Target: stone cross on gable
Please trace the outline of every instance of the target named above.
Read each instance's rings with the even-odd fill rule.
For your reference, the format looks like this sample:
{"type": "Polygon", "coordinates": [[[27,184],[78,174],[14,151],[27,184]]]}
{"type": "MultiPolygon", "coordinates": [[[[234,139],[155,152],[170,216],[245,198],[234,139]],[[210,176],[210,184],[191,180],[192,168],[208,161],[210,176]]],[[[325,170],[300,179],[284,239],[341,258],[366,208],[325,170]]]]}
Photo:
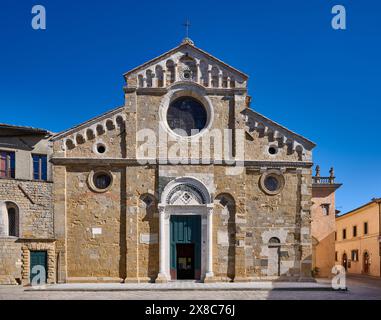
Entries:
{"type": "Polygon", "coordinates": [[[183,25],[185,27],[186,33],[186,38],[189,38],[189,28],[191,25],[189,19],[187,19],[183,25]]]}

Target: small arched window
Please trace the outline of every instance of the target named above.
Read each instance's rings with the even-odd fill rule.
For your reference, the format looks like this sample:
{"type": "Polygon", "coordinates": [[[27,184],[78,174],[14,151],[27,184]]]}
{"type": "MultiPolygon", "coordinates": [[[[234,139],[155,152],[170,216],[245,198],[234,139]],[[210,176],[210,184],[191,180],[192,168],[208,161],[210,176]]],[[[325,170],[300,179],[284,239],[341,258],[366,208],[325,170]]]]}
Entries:
{"type": "Polygon", "coordinates": [[[153,75],[151,70],[147,70],[146,73],[146,86],[148,87],[152,87],[152,81],[153,75]]]}
{"type": "Polygon", "coordinates": [[[223,88],[227,88],[228,86],[228,77],[226,73],[223,73],[222,78],[222,86],[223,88]]]}
{"type": "Polygon", "coordinates": [[[209,83],[208,68],[208,67],[207,63],[203,60],[201,60],[200,65],[201,77],[202,83],[200,83],[206,87],[208,87],[209,83]]]}
{"type": "Polygon", "coordinates": [[[216,88],[219,87],[219,69],[215,66],[213,66],[211,70],[212,83],[212,87],[216,88]]]}
{"type": "Polygon", "coordinates": [[[8,213],[8,234],[9,236],[18,237],[18,213],[16,208],[12,207],[11,207],[7,209],[8,213]]]}
{"type": "Polygon", "coordinates": [[[139,74],[141,75],[138,75],[138,85],[139,87],[143,87],[144,86],[144,82],[143,75],[139,74]]]}
{"type": "Polygon", "coordinates": [[[279,245],[280,243],[280,242],[279,238],[275,237],[272,237],[271,239],[270,237],[269,244],[274,245],[279,245]]]}
{"type": "Polygon", "coordinates": [[[155,73],[157,78],[157,85],[158,87],[162,87],[164,86],[163,69],[160,65],[157,65],[155,69],[155,73]]]}
{"type": "Polygon", "coordinates": [[[166,81],[166,85],[169,85],[175,82],[175,66],[173,61],[172,60],[168,60],[166,63],[167,72],[166,73],[166,77],[167,77],[166,81]]]}

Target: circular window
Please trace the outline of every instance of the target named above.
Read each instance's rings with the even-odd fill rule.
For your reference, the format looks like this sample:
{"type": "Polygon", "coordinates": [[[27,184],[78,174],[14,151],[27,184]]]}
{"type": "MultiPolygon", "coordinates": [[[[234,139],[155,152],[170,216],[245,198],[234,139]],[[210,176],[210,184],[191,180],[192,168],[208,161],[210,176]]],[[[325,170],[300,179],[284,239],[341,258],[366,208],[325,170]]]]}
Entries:
{"type": "Polygon", "coordinates": [[[93,181],[96,188],[101,189],[105,189],[109,187],[111,183],[111,176],[105,173],[98,173],[94,175],[93,181]]]}
{"type": "Polygon", "coordinates": [[[268,149],[269,154],[271,155],[275,155],[278,151],[276,147],[274,146],[270,146],[268,149]]]}
{"type": "Polygon", "coordinates": [[[180,97],[172,102],[169,106],[167,112],[167,122],[170,129],[180,135],[185,136],[190,136],[196,134],[200,131],[205,128],[207,121],[207,112],[202,104],[197,100],[191,97],[180,97]]]}
{"type": "Polygon", "coordinates": [[[268,194],[270,195],[274,195],[280,192],[282,189],[284,185],[284,178],[282,174],[279,171],[275,170],[271,170],[266,173],[263,174],[260,180],[260,185],[263,191],[268,194]]]}
{"type": "Polygon", "coordinates": [[[112,174],[110,172],[102,171],[98,171],[96,172],[92,171],[89,176],[89,184],[91,188],[95,191],[100,192],[104,192],[110,189],[111,185],[112,187],[113,178],[112,174]]]}
{"type": "Polygon", "coordinates": [[[107,150],[107,149],[106,145],[102,142],[98,142],[93,144],[93,152],[99,154],[104,154],[107,150]]]}
{"type": "Polygon", "coordinates": [[[280,184],[278,179],[274,176],[267,176],[264,181],[265,188],[270,191],[274,192],[275,191],[279,188],[279,184],[280,184]]]}
{"type": "Polygon", "coordinates": [[[105,145],[101,144],[98,144],[97,147],[97,152],[101,154],[105,153],[106,149],[105,145]]]}
{"type": "Polygon", "coordinates": [[[184,79],[188,80],[191,79],[191,71],[189,70],[184,70],[183,75],[184,79]]]}

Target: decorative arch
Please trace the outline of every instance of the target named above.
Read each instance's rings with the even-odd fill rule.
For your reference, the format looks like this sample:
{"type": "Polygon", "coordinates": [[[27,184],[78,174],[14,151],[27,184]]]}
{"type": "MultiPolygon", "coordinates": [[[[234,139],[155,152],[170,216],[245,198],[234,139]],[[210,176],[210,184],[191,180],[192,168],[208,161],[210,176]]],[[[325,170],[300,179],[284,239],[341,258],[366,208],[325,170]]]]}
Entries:
{"type": "Polygon", "coordinates": [[[219,87],[219,71],[218,67],[214,66],[213,66],[211,70],[211,77],[212,87],[217,88],[219,87]]]}
{"type": "Polygon", "coordinates": [[[235,207],[235,200],[233,196],[231,194],[227,193],[219,193],[215,198],[215,202],[216,202],[223,207],[232,206],[234,205],[235,207]]]}
{"type": "Polygon", "coordinates": [[[98,124],[96,127],[96,129],[97,135],[101,135],[105,133],[105,130],[102,124],[98,124]]]}
{"type": "Polygon", "coordinates": [[[160,65],[157,65],[155,68],[155,73],[157,80],[157,87],[162,87],[164,86],[163,69],[160,65]]]}
{"type": "Polygon", "coordinates": [[[272,245],[279,245],[280,243],[280,239],[276,237],[271,237],[269,240],[269,244],[272,245]]]}
{"type": "Polygon", "coordinates": [[[166,72],[167,77],[166,80],[166,84],[167,86],[175,82],[175,65],[173,61],[174,60],[167,60],[166,63],[167,74],[166,72]]]}
{"type": "Polygon", "coordinates": [[[2,201],[0,204],[0,236],[7,237],[20,237],[20,233],[21,229],[20,224],[20,211],[19,207],[15,202],[11,201],[2,201]]]}
{"type": "Polygon", "coordinates": [[[83,144],[86,140],[82,134],[80,133],[78,133],[75,138],[77,145],[79,144],[83,144]]]}
{"type": "Polygon", "coordinates": [[[138,86],[140,87],[144,87],[144,79],[142,74],[139,74],[138,77],[138,86]]]}
{"type": "Polygon", "coordinates": [[[73,140],[69,138],[70,139],[66,139],[65,143],[65,147],[69,150],[73,149],[74,147],[75,149],[75,144],[73,140]]]}
{"type": "Polygon", "coordinates": [[[146,87],[152,87],[153,74],[151,70],[147,70],[146,73],[146,87]]]}
{"type": "Polygon", "coordinates": [[[93,140],[95,138],[95,134],[93,130],[89,128],[89,129],[86,130],[86,136],[87,140],[93,140]]]}
{"type": "Polygon", "coordinates": [[[113,121],[111,119],[107,119],[106,121],[106,125],[105,125],[107,129],[108,130],[110,131],[115,129],[115,125],[113,121]]]}
{"type": "Polygon", "coordinates": [[[201,60],[200,63],[201,80],[201,84],[206,87],[210,86],[209,85],[208,65],[205,60],[201,60]]]}
{"type": "Polygon", "coordinates": [[[179,59],[179,73],[181,80],[188,81],[197,81],[198,76],[197,73],[197,67],[195,59],[189,56],[185,55],[179,59]]]}
{"type": "Polygon", "coordinates": [[[205,185],[199,180],[195,178],[191,177],[181,177],[175,179],[168,183],[163,192],[161,198],[161,203],[167,205],[171,205],[179,203],[178,200],[181,200],[185,204],[211,204],[211,197],[209,192],[205,185]]]}

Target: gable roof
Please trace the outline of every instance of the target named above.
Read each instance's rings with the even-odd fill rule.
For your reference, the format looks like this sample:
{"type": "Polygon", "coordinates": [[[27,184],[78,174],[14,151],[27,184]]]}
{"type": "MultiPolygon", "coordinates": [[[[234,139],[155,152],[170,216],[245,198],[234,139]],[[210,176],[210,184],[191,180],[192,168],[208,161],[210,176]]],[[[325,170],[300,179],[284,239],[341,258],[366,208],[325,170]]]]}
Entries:
{"type": "Polygon", "coordinates": [[[123,74],[125,78],[139,70],[148,66],[160,60],[164,59],[169,56],[183,48],[190,48],[206,56],[210,59],[222,65],[229,70],[237,73],[245,79],[248,79],[248,75],[237,69],[233,67],[219,59],[205,51],[199,48],[194,45],[193,41],[186,37],[181,44],[157,57],[150,60],[142,64],[123,74]]]}
{"type": "Polygon", "coordinates": [[[376,204],[381,204],[381,198],[373,198],[373,199],[365,204],[358,207],[340,215],[338,215],[336,216],[336,220],[339,220],[340,218],[344,218],[348,216],[349,215],[355,214],[362,210],[363,209],[371,205],[376,204]]]}
{"type": "Polygon", "coordinates": [[[291,137],[304,143],[310,150],[314,148],[316,145],[315,143],[301,135],[294,132],[274,121],[257,112],[250,108],[247,108],[241,113],[251,115],[255,117],[261,122],[262,122],[268,126],[279,129],[279,130],[284,132],[287,135],[291,137]]]}
{"type": "Polygon", "coordinates": [[[21,126],[8,124],[0,123],[0,136],[6,136],[27,135],[51,135],[53,134],[49,131],[45,129],[36,128],[28,126],[21,126]]]}
{"type": "Polygon", "coordinates": [[[68,129],[60,132],[54,135],[51,139],[52,141],[56,141],[57,140],[73,133],[79,130],[81,130],[95,123],[119,112],[123,110],[124,106],[120,106],[116,108],[115,108],[95,117],[92,118],[75,126],[68,129]]]}

